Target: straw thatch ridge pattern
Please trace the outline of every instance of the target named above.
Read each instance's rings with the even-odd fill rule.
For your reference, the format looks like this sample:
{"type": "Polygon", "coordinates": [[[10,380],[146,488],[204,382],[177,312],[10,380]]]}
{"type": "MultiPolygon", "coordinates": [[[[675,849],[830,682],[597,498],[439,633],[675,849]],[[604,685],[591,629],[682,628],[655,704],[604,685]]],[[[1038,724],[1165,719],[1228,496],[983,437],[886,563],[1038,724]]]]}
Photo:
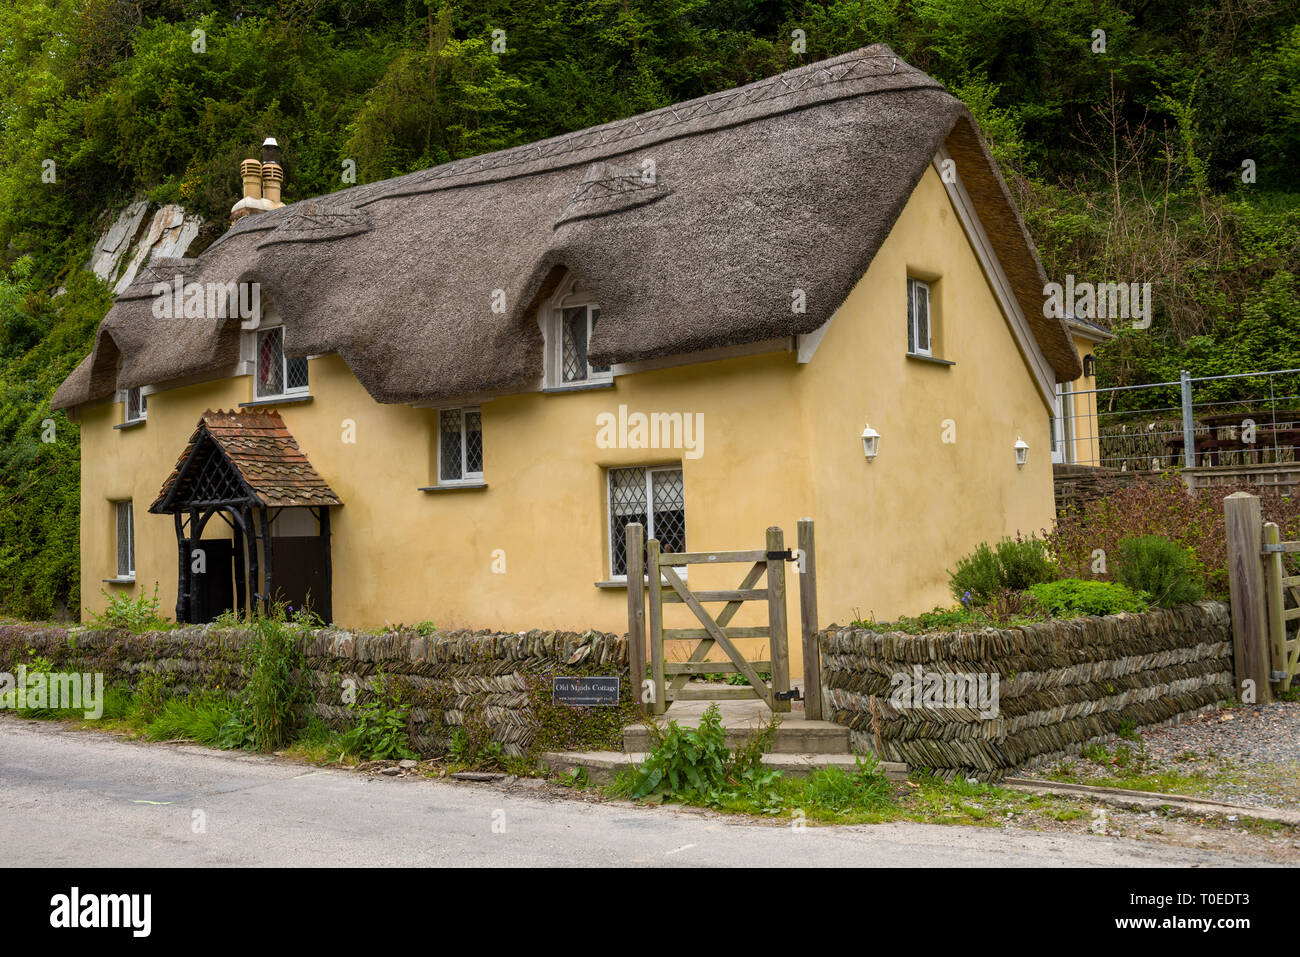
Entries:
{"type": "Polygon", "coordinates": [[[1210,709],[1233,695],[1231,615],[1226,604],[1202,602],[1171,610],[1047,622],[1002,630],[930,634],[878,633],[859,628],[827,629],[821,636],[823,678],[829,719],[849,727],[854,750],[875,751],[880,757],[950,776],[960,774],[996,781],[1010,769],[1053,760],[1114,736],[1126,723],[1136,729],[1164,724],[1210,709]],[[981,717],[975,710],[962,708],[898,708],[890,702],[895,674],[915,675],[918,666],[922,673],[963,675],[998,674],[999,703],[997,717],[981,717]]]}
{"type": "Polygon", "coordinates": [[[109,397],[117,389],[234,372],[239,359],[240,317],[162,318],[154,315],[154,284],[252,282],[286,327],[285,350],[291,356],[339,354],[376,401],[413,403],[535,388],[542,374],[542,335],[536,309],[559,275],[572,272],[601,302],[601,321],[591,340],[590,359],[605,366],[811,333],[831,317],[864,274],[941,145],[948,147],[999,257],[1040,349],[1062,382],[1079,376],[1079,359],[1062,320],[1042,316],[1044,270],[969,111],[935,81],[880,44],[733,90],[568,135],[342,191],[242,219],[196,259],[153,261],[123,293],[100,326],[94,349],[57,391],[51,406],[61,409],[109,397]],[[805,312],[792,310],[795,289],[804,291],[805,312]]]}

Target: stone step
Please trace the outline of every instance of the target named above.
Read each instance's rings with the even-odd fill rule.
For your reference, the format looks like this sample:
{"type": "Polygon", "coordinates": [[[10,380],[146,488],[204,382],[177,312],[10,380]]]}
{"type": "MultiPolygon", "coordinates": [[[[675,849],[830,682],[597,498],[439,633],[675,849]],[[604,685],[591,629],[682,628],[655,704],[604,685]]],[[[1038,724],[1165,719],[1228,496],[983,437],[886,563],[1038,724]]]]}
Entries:
{"type": "MultiPolygon", "coordinates": [[[[771,754],[851,755],[848,728],[826,721],[816,721],[799,718],[785,718],[778,729],[771,754]]],[[[623,751],[635,753],[650,750],[650,732],[643,724],[625,726],[623,737],[623,751]]],[[[754,727],[725,727],[727,747],[733,750],[744,743],[754,732],[754,727]]],[[[682,726],[694,726],[696,721],[681,721],[682,726]]]]}
{"type": "MultiPolygon", "coordinates": [[[[609,783],[621,772],[643,762],[646,757],[645,753],[603,752],[548,752],[540,755],[540,762],[555,773],[570,773],[579,769],[585,770],[589,779],[596,783],[609,783]]],[[[778,769],[786,774],[803,777],[822,767],[837,766],[848,773],[856,770],[856,756],[849,754],[786,754],[770,753],[763,756],[764,765],[778,769]]],[[[880,766],[891,781],[901,782],[907,779],[907,767],[904,763],[880,761],[880,766]]]]}

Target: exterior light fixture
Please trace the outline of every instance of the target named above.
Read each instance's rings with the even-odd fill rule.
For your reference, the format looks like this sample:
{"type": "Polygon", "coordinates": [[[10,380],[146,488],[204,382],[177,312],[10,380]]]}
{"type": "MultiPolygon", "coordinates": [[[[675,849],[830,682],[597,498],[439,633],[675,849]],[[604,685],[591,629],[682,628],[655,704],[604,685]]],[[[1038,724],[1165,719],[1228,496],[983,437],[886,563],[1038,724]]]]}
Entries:
{"type": "Polygon", "coordinates": [[[1092,353],[1083,358],[1083,376],[1093,378],[1096,376],[1096,357],[1092,353]]]}
{"type": "Polygon", "coordinates": [[[868,424],[863,430],[861,434],[864,455],[869,462],[873,461],[878,454],[880,434],[868,424]]]}
{"type": "Polygon", "coordinates": [[[1014,446],[1017,467],[1022,468],[1026,464],[1029,448],[1028,444],[1019,436],[1014,446]]]}

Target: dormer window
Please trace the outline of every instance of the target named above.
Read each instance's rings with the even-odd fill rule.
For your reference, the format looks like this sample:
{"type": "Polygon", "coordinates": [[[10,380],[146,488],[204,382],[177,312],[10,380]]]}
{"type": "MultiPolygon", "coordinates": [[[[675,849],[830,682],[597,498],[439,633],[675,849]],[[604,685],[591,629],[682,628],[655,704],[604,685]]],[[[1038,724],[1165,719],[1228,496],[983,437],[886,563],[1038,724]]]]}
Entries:
{"type": "Polygon", "coordinates": [[[144,421],[147,416],[147,399],[141,386],[127,390],[124,406],[125,410],[125,422],[131,424],[144,421]]]}
{"type": "Polygon", "coordinates": [[[284,328],[280,326],[258,331],[256,342],[256,398],[260,400],[306,394],[308,388],[308,360],[304,358],[288,358],[284,351],[284,328]]]}
{"type": "Polygon", "coordinates": [[[560,290],[547,308],[548,317],[545,328],[547,347],[547,364],[546,385],[550,388],[562,388],[611,382],[611,367],[592,364],[589,358],[589,345],[600,316],[600,308],[591,295],[574,280],[569,280],[560,290]]]}

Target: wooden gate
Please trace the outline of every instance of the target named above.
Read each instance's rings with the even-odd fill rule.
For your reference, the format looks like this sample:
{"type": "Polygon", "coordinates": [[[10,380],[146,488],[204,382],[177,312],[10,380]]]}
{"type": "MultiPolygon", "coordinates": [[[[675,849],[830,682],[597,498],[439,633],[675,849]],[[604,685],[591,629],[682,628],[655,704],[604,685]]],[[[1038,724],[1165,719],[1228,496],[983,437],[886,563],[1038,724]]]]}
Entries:
{"type": "Polygon", "coordinates": [[[632,670],[634,682],[643,685],[644,649],[639,636],[648,638],[651,671],[642,700],[654,714],[661,714],[677,700],[725,700],[760,698],[775,712],[789,712],[791,707],[786,604],[786,561],[799,561],[805,573],[801,595],[804,638],[806,705],[815,707],[820,718],[820,673],[816,637],[816,602],[811,570],[812,522],[800,522],[800,552],[797,556],[784,548],[781,528],[768,528],[765,549],[663,554],[657,539],[647,541],[642,556],[642,526],[628,524],[626,540],[632,670]],[[750,565],[736,588],[727,590],[692,590],[682,572],[692,565],[725,565],[750,565]],[[767,625],[735,627],[729,624],[746,602],[766,602],[767,625]],[[664,604],[686,604],[700,627],[664,628],[664,604]],[[749,660],[741,653],[734,639],[768,638],[769,659],[749,660]],[[686,661],[666,661],[664,643],[675,640],[698,641],[686,661]],[[748,685],[717,683],[687,686],[693,676],[741,674],[748,685]],[[644,587],[648,589],[648,626],[642,632],[640,619],[644,587]],[[726,661],[706,660],[716,647],[726,654],[726,661]],[[726,603],[715,616],[704,607],[707,603],[726,603]],[[760,672],[768,672],[771,678],[764,681],[760,672]]]}
{"type": "Polygon", "coordinates": [[[1263,545],[1270,644],[1270,676],[1277,684],[1280,691],[1288,692],[1300,668],[1300,601],[1300,575],[1287,576],[1283,561],[1283,554],[1300,552],[1300,542],[1281,542],[1279,525],[1270,522],[1263,525],[1263,545]]]}

